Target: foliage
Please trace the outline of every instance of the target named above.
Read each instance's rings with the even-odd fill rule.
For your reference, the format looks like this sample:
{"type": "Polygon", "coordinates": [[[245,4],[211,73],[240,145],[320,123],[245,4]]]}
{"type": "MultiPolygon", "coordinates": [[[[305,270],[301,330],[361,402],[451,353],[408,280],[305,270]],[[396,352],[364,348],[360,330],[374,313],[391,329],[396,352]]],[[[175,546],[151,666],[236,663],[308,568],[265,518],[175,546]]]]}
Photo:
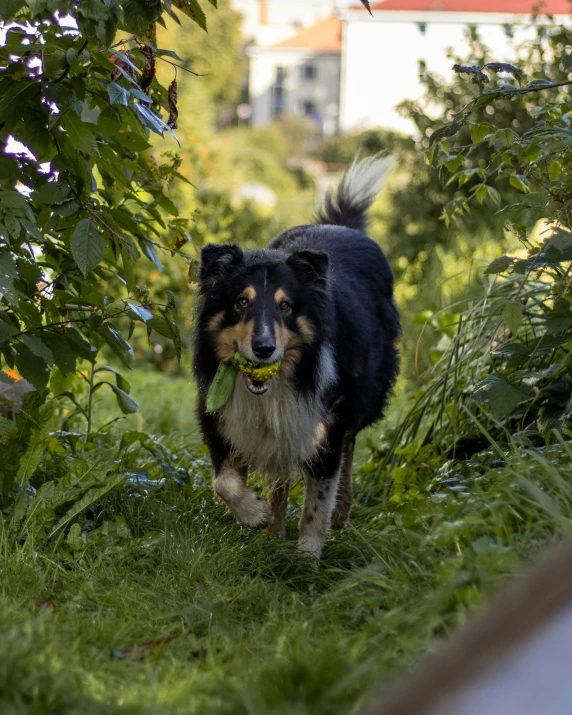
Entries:
{"type": "MultiPolygon", "coordinates": [[[[4,4],[2,15],[7,41],[0,51],[0,130],[4,148],[0,158],[0,364],[15,369],[38,390],[34,400],[43,400],[50,389],[78,403],[71,391],[59,389],[82,361],[90,366],[88,407],[79,409],[86,415],[87,446],[90,446],[92,394],[105,385],[113,391],[124,414],[137,410],[126,379],[114,368],[95,365],[103,347],[129,370],[134,355],[128,341],[136,323],[142,323],[148,336],[155,332],[172,340],[179,358],[182,349],[178,328],[173,318],[176,299],[168,290],[159,302],[146,287],[136,285],[136,262],[142,257],[162,270],[158,251],[182,245],[188,238],[189,218],[183,218],[168,194],[172,183],[183,178],[179,171],[180,159],[172,153],[160,164],[149,154],[150,132],[172,135],[176,116],[176,83],[168,91],[156,80],[156,63],[179,59],[173,51],[160,49],[156,43],[156,26],[167,14],[178,21],[173,7],[130,0],[108,3],[92,0],[78,4],[63,0],[27,3],[19,0],[4,4]],[[115,373],[115,381],[94,381],[103,371],[115,373]]],[[[28,423],[21,433],[6,434],[0,460],[4,501],[11,492],[13,476],[24,487],[11,455],[26,449],[37,450],[37,444],[24,438],[31,431],[28,423]]],[[[175,6],[204,28],[204,15],[197,1],[180,0],[175,6]]],[[[24,418],[35,422],[32,412],[24,418]]]]}
{"type": "Polygon", "coordinates": [[[554,438],[552,430],[572,438],[572,321],[570,279],[572,267],[572,242],[570,200],[571,133],[572,103],[568,90],[572,80],[562,78],[572,65],[572,57],[563,52],[572,39],[569,29],[539,27],[540,45],[562,50],[553,60],[559,72],[542,78],[526,76],[526,70],[504,63],[490,62],[482,66],[455,66],[457,72],[475,77],[476,94],[456,116],[454,121],[433,132],[426,156],[429,164],[441,167],[442,176],[449,186],[455,185],[455,196],[444,206],[443,219],[448,223],[468,214],[486,201],[497,209],[496,218],[522,245],[517,255],[497,257],[484,271],[492,279],[485,295],[449,317],[449,341],[432,379],[402,426],[395,442],[417,440],[439,444],[446,451],[484,448],[492,440],[541,445],[554,438]],[[514,97],[523,110],[522,129],[507,127],[505,122],[480,121],[479,112],[498,101],[505,105],[514,97]],[[496,87],[489,88],[497,72],[511,74],[517,85],[498,79],[496,87]],[[539,237],[535,230],[538,221],[543,228],[539,237]]]}
{"type": "MultiPolygon", "coordinates": [[[[158,42],[165,47],[176,47],[181,65],[193,74],[184,71],[177,74],[179,85],[186,85],[183,96],[179,100],[180,113],[195,109],[194,104],[197,100],[201,101],[201,113],[204,109],[203,104],[206,97],[214,106],[220,121],[228,122],[230,118],[235,118],[235,106],[239,98],[244,71],[241,34],[240,29],[240,16],[231,6],[229,0],[219,0],[216,4],[216,16],[209,18],[208,7],[205,8],[208,24],[208,33],[189,18],[182,17],[178,23],[169,22],[166,28],[158,28],[158,42]]],[[[159,75],[169,76],[170,68],[164,63],[163,67],[158,68],[159,75]]]]}

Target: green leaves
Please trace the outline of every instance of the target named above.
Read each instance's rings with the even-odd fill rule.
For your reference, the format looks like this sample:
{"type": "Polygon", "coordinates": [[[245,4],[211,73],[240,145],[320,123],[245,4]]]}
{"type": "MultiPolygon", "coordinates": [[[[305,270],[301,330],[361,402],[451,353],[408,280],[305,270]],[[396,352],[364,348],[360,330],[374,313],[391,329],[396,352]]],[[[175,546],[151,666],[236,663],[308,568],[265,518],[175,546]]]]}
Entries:
{"type": "Polygon", "coordinates": [[[115,82],[112,82],[107,85],[107,90],[110,101],[112,105],[121,105],[127,107],[129,103],[129,94],[127,90],[120,85],[115,82]]]}
{"type": "Polygon", "coordinates": [[[74,111],[68,111],[62,118],[62,125],[65,129],[72,147],[76,150],[87,154],[91,154],[98,149],[95,142],[95,138],[88,124],[83,121],[74,111]]]}
{"type": "Polygon", "coordinates": [[[72,254],[79,268],[85,277],[94,269],[97,267],[106,254],[107,246],[105,239],[92,219],[82,219],[78,223],[73,235],[71,243],[71,248],[72,254]]]}
{"type": "Polygon", "coordinates": [[[493,373],[486,378],[478,385],[473,394],[473,398],[478,402],[487,402],[496,417],[500,420],[515,409],[520,403],[523,398],[523,394],[521,390],[511,384],[504,375],[493,373]]]}
{"type": "MultiPolygon", "coordinates": [[[[68,2],[64,0],[41,2],[9,0],[1,14],[4,23],[18,12],[18,23],[8,27],[5,45],[0,48],[0,122],[4,130],[28,149],[0,157],[0,369],[12,368],[33,385],[38,406],[46,398],[48,385],[69,402],[70,412],[60,416],[63,453],[93,444],[92,395],[100,384],[113,391],[120,411],[128,415],[138,410],[127,381],[110,365],[104,369],[115,374],[115,380],[92,382],[100,351],[111,351],[120,363],[131,369],[135,353],[122,333],[159,331],[173,341],[177,355],[181,353],[181,337],[172,317],[171,300],[166,311],[158,316],[153,285],[140,306],[131,297],[139,281],[145,284],[146,273],[137,270],[137,261],[146,256],[159,270],[172,255],[168,250],[172,235],[189,233],[190,219],[182,218],[168,193],[173,181],[181,180],[179,156],[166,154],[162,160],[148,154],[150,132],[172,131],[163,121],[174,102],[153,71],[143,72],[162,56],[178,59],[173,50],[156,51],[155,24],[172,4],[144,0],[68,2]],[[78,28],[72,32],[57,19],[68,14],[78,28]],[[77,381],[89,383],[88,397],[77,381]],[[145,52],[135,37],[145,38],[145,52]],[[125,39],[117,44],[116,31],[125,39]]],[[[42,457],[52,440],[30,398],[17,416],[17,427],[0,420],[0,440],[7,450],[0,453],[0,489],[3,509],[17,493],[13,481],[17,473],[24,484],[42,468],[42,457]]],[[[70,525],[86,504],[93,504],[107,493],[108,486],[96,480],[81,490],[77,485],[85,479],[78,473],[66,483],[46,482],[29,505],[26,493],[20,493],[18,511],[40,533],[70,525]],[[65,522],[57,522],[73,504],[80,504],[65,522]]],[[[178,0],[202,27],[207,25],[199,1],[178,0]]],[[[2,370],[0,381],[10,381],[2,370]]],[[[125,480],[117,475],[117,486],[125,480]]]]}

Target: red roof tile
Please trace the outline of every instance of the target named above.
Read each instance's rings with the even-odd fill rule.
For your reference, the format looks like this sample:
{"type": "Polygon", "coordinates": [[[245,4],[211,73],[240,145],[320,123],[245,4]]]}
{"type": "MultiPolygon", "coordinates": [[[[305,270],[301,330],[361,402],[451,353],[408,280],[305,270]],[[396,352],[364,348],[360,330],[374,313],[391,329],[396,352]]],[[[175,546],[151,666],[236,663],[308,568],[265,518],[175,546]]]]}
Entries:
{"type": "MultiPolygon", "coordinates": [[[[534,6],[539,4],[537,0],[383,0],[379,2],[371,2],[371,10],[376,11],[429,11],[462,12],[501,13],[510,14],[532,14],[534,6]]],[[[565,15],[572,13],[572,4],[567,0],[545,0],[540,12],[544,14],[556,14],[565,15]]],[[[356,6],[351,9],[358,9],[356,6]]]]}

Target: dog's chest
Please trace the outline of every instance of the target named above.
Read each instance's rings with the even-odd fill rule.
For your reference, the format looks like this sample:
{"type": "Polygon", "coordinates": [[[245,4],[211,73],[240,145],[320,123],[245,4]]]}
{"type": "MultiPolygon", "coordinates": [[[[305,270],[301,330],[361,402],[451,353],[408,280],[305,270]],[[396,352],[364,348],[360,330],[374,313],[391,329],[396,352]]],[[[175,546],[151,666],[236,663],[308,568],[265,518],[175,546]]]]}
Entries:
{"type": "Polygon", "coordinates": [[[234,391],[229,401],[221,411],[220,416],[223,436],[230,442],[235,453],[245,461],[252,470],[278,477],[286,477],[302,462],[312,457],[325,436],[323,407],[321,400],[301,395],[288,383],[276,379],[266,394],[258,396],[249,392],[242,376],[238,375],[234,391]]]}

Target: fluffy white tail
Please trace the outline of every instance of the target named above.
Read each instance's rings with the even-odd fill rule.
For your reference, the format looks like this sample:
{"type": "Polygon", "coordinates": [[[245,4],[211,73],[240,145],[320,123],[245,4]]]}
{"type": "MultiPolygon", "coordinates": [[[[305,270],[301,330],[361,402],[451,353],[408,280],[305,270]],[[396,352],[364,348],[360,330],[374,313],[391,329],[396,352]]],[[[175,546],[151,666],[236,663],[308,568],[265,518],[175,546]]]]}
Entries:
{"type": "Polygon", "coordinates": [[[323,207],[319,210],[315,217],[315,223],[339,225],[363,231],[367,225],[367,212],[380,189],[391,172],[394,162],[393,157],[384,153],[380,153],[373,156],[360,159],[357,155],[351,164],[346,170],[335,193],[329,192],[326,196],[323,207]]]}

